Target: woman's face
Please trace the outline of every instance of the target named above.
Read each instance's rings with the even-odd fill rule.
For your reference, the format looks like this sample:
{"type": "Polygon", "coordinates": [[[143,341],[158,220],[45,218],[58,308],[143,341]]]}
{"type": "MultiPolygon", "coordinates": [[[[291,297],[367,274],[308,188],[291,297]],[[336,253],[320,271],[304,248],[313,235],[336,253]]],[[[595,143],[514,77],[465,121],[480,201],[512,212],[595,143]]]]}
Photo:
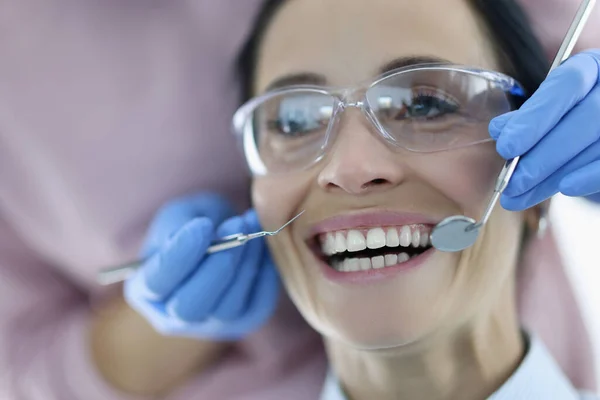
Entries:
{"type": "MultiPolygon", "coordinates": [[[[303,216],[269,242],[273,254],[289,294],[305,318],[322,334],[360,348],[384,348],[413,342],[437,333],[456,330],[496,304],[500,291],[510,285],[520,240],[521,215],[507,212],[497,207],[476,245],[461,253],[444,253],[419,247],[407,253],[421,254],[399,265],[392,248],[379,249],[385,256],[376,259],[362,253],[347,265],[371,267],[364,271],[339,271],[327,263],[321,243],[334,239],[327,246],[360,246],[361,237],[378,239],[383,229],[387,241],[389,231],[394,230],[406,240],[407,228],[412,242],[415,229],[426,235],[439,220],[451,215],[462,214],[479,219],[490,196],[495,179],[503,164],[492,142],[439,153],[414,153],[391,148],[380,139],[364,115],[355,110],[347,110],[342,116],[335,141],[326,157],[305,171],[255,178],[253,186],[253,200],[264,226],[270,228],[278,227],[302,210],[306,210],[303,216]]],[[[465,0],[371,0],[289,0],[279,10],[271,21],[260,47],[255,82],[256,91],[262,92],[274,81],[287,76],[307,73],[321,75],[331,86],[354,86],[378,75],[382,67],[399,58],[417,56],[439,57],[460,64],[498,70],[491,44],[477,16],[465,0]]]]}

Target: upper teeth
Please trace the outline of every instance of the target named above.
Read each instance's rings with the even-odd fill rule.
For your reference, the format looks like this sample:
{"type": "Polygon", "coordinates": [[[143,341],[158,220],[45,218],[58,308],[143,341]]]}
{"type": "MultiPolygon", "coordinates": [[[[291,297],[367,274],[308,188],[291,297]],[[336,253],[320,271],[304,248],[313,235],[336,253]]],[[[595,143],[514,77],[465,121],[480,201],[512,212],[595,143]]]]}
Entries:
{"type": "Polygon", "coordinates": [[[425,247],[429,246],[429,232],[421,225],[417,226],[387,227],[388,228],[377,227],[366,230],[354,230],[331,232],[320,235],[320,239],[323,253],[329,256],[339,253],[347,252],[356,252],[368,249],[378,249],[384,247],[396,247],[400,246],[405,247],[425,247]]]}

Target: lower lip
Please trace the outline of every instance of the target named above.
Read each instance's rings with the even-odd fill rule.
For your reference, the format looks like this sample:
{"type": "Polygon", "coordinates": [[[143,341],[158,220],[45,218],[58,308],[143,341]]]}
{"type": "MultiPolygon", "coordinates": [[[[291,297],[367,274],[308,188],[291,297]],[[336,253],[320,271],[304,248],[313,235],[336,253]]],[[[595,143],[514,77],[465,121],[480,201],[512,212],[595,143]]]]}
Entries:
{"type": "Polygon", "coordinates": [[[383,280],[387,280],[405,271],[414,269],[420,266],[436,251],[433,247],[423,253],[417,256],[411,258],[407,261],[397,265],[375,269],[370,269],[365,271],[343,272],[335,270],[324,261],[319,258],[319,266],[324,276],[329,280],[338,283],[365,284],[377,282],[383,280]]]}

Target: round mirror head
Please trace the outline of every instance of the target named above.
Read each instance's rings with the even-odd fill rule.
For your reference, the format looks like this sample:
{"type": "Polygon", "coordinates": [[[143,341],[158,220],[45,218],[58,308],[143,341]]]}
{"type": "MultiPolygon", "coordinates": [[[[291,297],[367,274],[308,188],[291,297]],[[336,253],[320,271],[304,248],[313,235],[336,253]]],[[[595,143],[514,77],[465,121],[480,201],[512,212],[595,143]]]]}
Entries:
{"type": "Polygon", "coordinates": [[[479,228],[472,229],[477,221],[465,216],[452,216],[443,220],[434,227],[431,234],[431,241],[433,246],[440,251],[449,252],[456,252],[461,251],[473,245],[477,240],[479,232],[479,228]]]}

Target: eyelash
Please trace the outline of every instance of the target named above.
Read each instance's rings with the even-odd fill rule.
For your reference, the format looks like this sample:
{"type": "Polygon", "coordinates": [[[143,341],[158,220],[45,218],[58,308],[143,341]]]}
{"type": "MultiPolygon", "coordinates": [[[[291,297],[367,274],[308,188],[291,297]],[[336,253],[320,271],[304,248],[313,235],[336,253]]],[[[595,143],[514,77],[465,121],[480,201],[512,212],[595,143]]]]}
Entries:
{"type": "Polygon", "coordinates": [[[447,93],[435,88],[423,86],[413,88],[413,94],[411,100],[411,106],[418,102],[422,102],[424,100],[434,100],[438,102],[442,105],[442,114],[433,116],[409,117],[412,119],[430,121],[442,117],[450,112],[456,112],[460,107],[459,103],[456,99],[449,95],[447,93]]]}
{"type": "Polygon", "coordinates": [[[451,104],[458,104],[458,101],[447,93],[436,88],[425,86],[420,86],[413,89],[414,97],[426,97],[435,98],[451,104]]]}

